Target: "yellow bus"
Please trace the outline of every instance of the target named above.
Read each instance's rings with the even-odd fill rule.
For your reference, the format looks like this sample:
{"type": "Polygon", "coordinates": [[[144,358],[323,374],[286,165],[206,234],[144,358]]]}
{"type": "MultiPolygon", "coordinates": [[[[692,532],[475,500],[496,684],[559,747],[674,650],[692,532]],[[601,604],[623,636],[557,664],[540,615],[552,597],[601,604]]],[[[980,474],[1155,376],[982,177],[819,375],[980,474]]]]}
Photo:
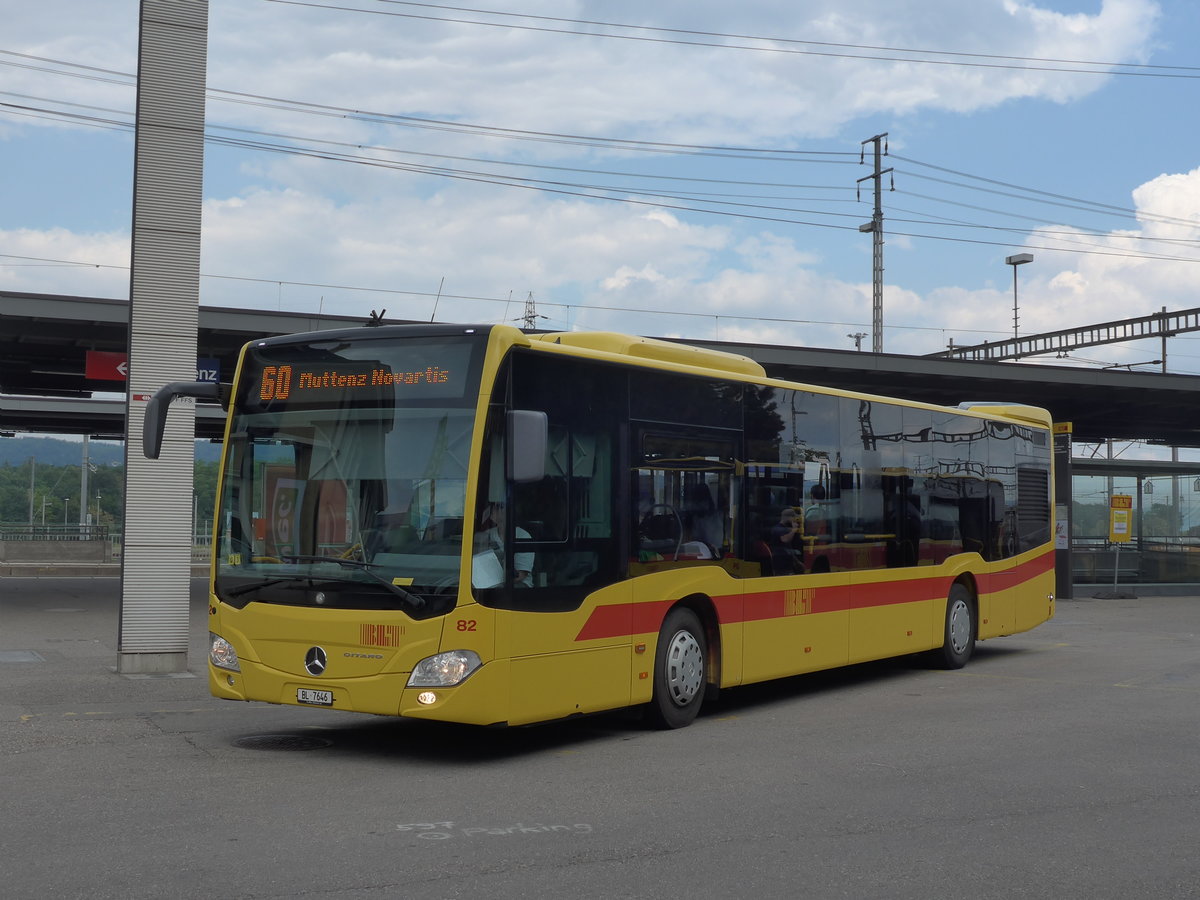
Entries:
{"type": "MultiPolygon", "coordinates": [[[[639,706],[658,727],[685,727],[722,688],[919,652],[952,669],[966,664],[977,641],[1028,630],[1054,615],[1051,422],[1044,409],[984,404],[947,408],[776,380],[748,357],[612,333],[527,334],[508,326],[370,326],[260,340],[244,347],[234,383],[223,391],[228,407],[211,570],[209,677],[215,696],[484,725],[518,725],[639,706]]],[[[156,455],[166,407],[175,394],[215,397],[214,386],[172,384],[159,391],[147,412],[146,453],[156,455]]]]}

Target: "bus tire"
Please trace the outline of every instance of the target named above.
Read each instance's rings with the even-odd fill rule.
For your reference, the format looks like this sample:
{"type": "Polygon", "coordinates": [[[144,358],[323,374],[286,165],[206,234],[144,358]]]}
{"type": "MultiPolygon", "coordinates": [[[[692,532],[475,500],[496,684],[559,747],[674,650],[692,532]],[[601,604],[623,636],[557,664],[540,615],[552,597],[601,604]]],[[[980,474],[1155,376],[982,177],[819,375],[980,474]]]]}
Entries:
{"type": "Polygon", "coordinates": [[[668,614],[661,628],[655,656],[653,694],[647,713],[648,722],[659,728],[673,729],[687,726],[696,718],[705,696],[707,665],[707,645],[704,628],[697,615],[687,607],[677,607],[668,614]]]}
{"type": "Polygon", "coordinates": [[[947,669],[957,669],[963,667],[971,657],[974,649],[976,630],[974,597],[970,589],[960,583],[955,583],[950,590],[946,606],[943,647],[935,654],[941,666],[947,669]]]}

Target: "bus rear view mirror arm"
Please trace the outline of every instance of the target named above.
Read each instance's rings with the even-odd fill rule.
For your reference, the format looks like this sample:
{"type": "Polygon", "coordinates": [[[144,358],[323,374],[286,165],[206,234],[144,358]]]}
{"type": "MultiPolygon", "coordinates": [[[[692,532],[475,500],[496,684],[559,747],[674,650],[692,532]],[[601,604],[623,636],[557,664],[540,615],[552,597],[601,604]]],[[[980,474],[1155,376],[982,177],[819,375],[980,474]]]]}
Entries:
{"type": "Polygon", "coordinates": [[[156,391],[148,402],[145,412],[143,430],[143,454],[150,459],[159,459],[168,410],[173,399],[180,396],[192,397],[201,400],[217,401],[221,399],[220,385],[212,382],[171,382],[156,391]]]}

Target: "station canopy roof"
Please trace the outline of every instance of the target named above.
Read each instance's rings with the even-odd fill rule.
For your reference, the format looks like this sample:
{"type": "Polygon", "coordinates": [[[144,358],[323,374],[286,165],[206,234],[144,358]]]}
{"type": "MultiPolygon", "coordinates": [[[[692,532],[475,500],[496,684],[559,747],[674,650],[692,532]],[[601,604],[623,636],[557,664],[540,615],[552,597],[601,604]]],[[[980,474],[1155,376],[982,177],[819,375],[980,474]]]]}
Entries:
{"type": "MultiPolygon", "coordinates": [[[[1090,369],[1025,362],[984,362],[758,344],[688,341],[696,345],[738,353],[758,361],[770,375],[794,381],[953,406],[966,402],[1014,402],[1046,407],[1057,422],[1071,422],[1076,441],[1143,440],[1175,446],[1200,446],[1200,376],[1090,369]]],[[[125,386],[119,375],[109,379],[89,378],[89,352],[95,377],[97,353],[120,354],[128,351],[128,301],[51,295],[0,292],[0,430],[122,436],[125,386]]],[[[266,336],[362,325],[366,317],[209,307],[199,308],[197,358],[217,361],[223,381],[231,378],[240,348],[248,341],[266,336]]],[[[201,436],[219,435],[221,412],[200,407],[196,429],[201,436]]]]}

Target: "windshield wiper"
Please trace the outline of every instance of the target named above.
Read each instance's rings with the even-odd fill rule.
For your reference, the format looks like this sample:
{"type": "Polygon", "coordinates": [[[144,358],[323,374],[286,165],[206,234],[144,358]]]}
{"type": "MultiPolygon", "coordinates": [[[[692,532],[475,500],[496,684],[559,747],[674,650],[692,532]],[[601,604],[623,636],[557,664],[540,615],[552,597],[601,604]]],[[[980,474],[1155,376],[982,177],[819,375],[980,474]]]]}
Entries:
{"type": "Polygon", "coordinates": [[[237,597],[252,591],[283,583],[301,580],[308,580],[311,584],[312,576],[306,576],[290,575],[285,577],[277,577],[258,582],[253,582],[245,584],[232,588],[223,589],[222,593],[229,597],[237,597]]]}
{"type": "Polygon", "coordinates": [[[352,568],[360,568],[366,570],[379,564],[348,558],[317,555],[300,555],[288,554],[277,556],[281,561],[310,562],[329,562],[352,568]]]}
{"type": "Polygon", "coordinates": [[[307,562],[331,562],[346,567],[360,570],[412,605],[414,609],[422,609],[425,605],[425,598],[408,591],[384,577],[370,570],[380,564],[345,558],[314,555],[284,555],[280,557],[284,561],[307,562]]]}

